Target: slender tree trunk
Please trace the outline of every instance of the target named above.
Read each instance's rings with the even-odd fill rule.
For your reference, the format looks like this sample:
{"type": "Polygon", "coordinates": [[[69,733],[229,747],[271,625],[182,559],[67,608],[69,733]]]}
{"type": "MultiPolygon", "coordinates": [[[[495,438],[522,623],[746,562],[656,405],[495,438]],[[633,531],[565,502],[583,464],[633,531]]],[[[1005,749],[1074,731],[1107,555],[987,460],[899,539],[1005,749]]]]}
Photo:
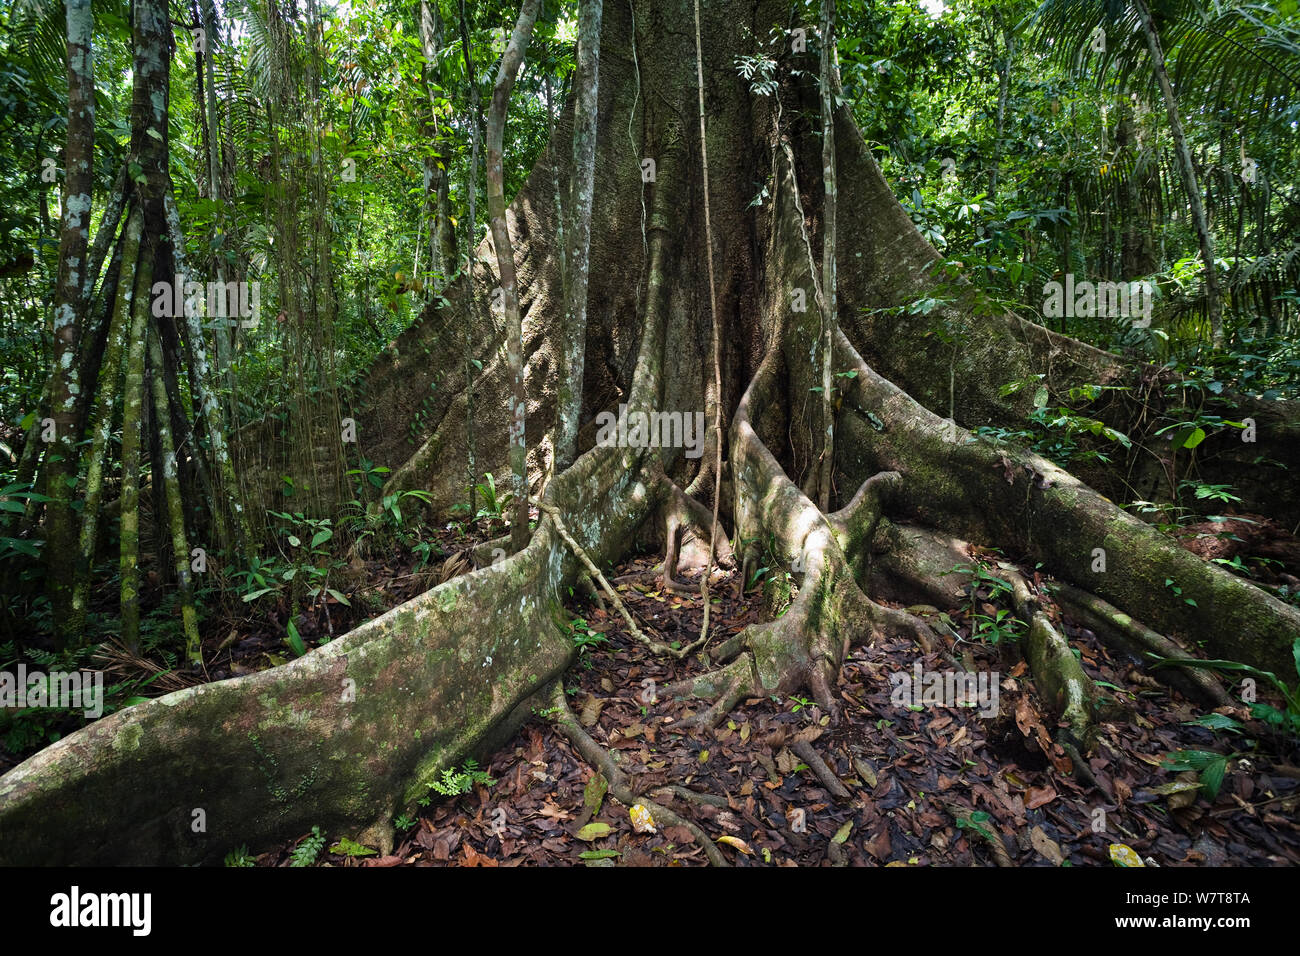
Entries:
{"type": "Polygon", "coordinates": [[[71,609],[77,558],[77,529],[71,501],[77,480],[76,406],[82,389],[77,352],[79,333],[84,316],[83,280],[87,266],[93,178],[94,112],[94,79],[91,43],[93,22],[89,0],[66,0],[67,70],[69,97],[58,274],[53,311],[54,363],[50,413],[55,429],[54,441],[46,453],[46,536],[45,543],[46,589],[50,599],[57,645],[68,646],[77,643],[81,636],[73,632],[71,609]]]}
{"type": "Polygon", "coordinates": [[[125,163],[118,175],[96,235],[89,257],[89,266],[84,277],[82,291],[82,300],[93,309],[96,283],[104,261],[117,233],[117,227],[126,204],[129,185],[125,163]]]}
{"type": "MultiPolygon", "coordinates": [[[[226,437],[226,422],[213,382],[214,375],[205,350],[201,315],[184,316],[186,334],[183,338],[189,350],[186,362],[196,409],[196,417],[201,417],[211,450],[213,478],[222,488],[224,501],[217,510],[218,515],[225,514],[228,518],[218,521],[218,529],[228,556],[246,552],[252,534],[226,437]]],[[[176,270],[184,282],[190,280],[184,254],[184,242],[178,211],[169,191],[163,198],[176,270]]]]}
{"type": "MultiPolygon", "coordinates": [[[[86,490],[82,513],[77,572],[73,585],[70,625],[73,633],[80,633],[85,625],[96,547],[103,488],[103,474],[122,366],[123,351],[132,322],[132,308],[142,229],[142,215],[136,209],[127,225],[113,312],[107,340],[107,353],[101,367],[96,406],[91,425],[92,441],[87,460],[86,490]]],[[[148,286],[141,290],[146,301],[148,286]]]]}
{"type": "Polygon", "coordinates": [[[822,460],[819,489],[819,507],[824,513],[829,511],[834,462],[833,354],[837,319],[836,230],[837,190],[834,130],[834,110],[836,93],[835,0],[822,0],[821,97],[823,135],[823,170],[824,192],[823,221],[823,279],[824,307],[822,317],[822,418],[824,430],[822,460]]]}
{"type": "Polygon", "coordinates": [[[568,232],[567,279],[564,285],[565,319],[558,393],[559,435],[556,444],[556,472],[566,469],[575,459],[583,390],[586,339],[590,233],[597,131],[599,48],[602,0],[581,0],[579,13],[577,98],[573,145],[573,169],[568,206],[572,218],[568,232]]]}
{"type": "Polygon", "coordinates": [[[1205,271],[1205,286],[1212,338],[1215,345],[1222,343],[1223,336],[1220,288],[1216,263],[1215,240],[1210,230],[1192,157],[1186,139],[1174,91],[1169,76],[1158,32],[1150,11],[1145,0],[1132,0],[1145,34],[1154,72],[1164,100],[1179,167],[1187,194],[1205,271]]]}
{"type": "Polygon", "coordinates": [[[191,573],[190,552],[185,529],[184,511],[164,380],[164,364],[161,345],[157,330],[151,328],[148,334],[150,358],[153,369],[152,386],[154,427],[159,441],[162,463],[161,473],[155,472],[152,477],[155,487],[161,482],[166,502],[166,519],[161,513],[157,517],[158,526],[169,528],[186,648],[186,658],[193,669],[202,668],[202,659],[191,573]]]}
{"type": "Polygon", "coordinates": [[[701,578],[700,589],[703,613],[699,640],[701,644],[707,639],[711,605],[709,597],[709,578],[713,565],[721,500],[723,440],[722,413],[721,336],[710,202],[710,184],[703,68],[703,54],[699,0],[694,0],[693,6],[696,64],[696,84],[704,214],[704,241],[706,249],[712,334],[713,394],[713,425],[715,446],[714,483],[708,554],[701,578]]]}
{"type": "Polygon", "coordinates": [[[512,245],[506,218],[503,165],[503,139],[509,97],[532,32],[541,0],[525,0],[513,33],[503,55],[494,88],[487,130],[487,172],[489,212],[505,312],[508,360],[512,379],[512,423],[510,429],[509,454],[513,477],[514,513],[511,536],[512,548],[516,553],[526,546],[529,535],[529,512],[525,432],[527,401],[523,362],[523,337],[512,245]]]}
{"type": "MultiPolygon", "coordinates": [[[[467,179],[468,187],[468,219],[466,233],[466,278],[472,285],[477,253],[476,199],[479,161],[479,131],[482,124],[481,100],[476,80],[469,31],[465,0],[459,0],[458,6],[460,35],[466,71],[467,99],[473,103],[474,113],[470,120],[471,128],[471,154],[467,179]]],[[[474,522],[477,509],[476,491],[478,478],[475,447],[474,414],[474,378],[475,366],[472,351],[471,316],[467,316],[465,326],[464,371],[466,383],[466,430],[468,493],[468,520],[474,522]]]]}
{"type": "Polygon", "coordinates": [[[424,60],[421,70],[421,82],[428,105],[428,112],[422,125],[425,150],[424,163],[424,211],[430,247],[430,273],[437,273],[443,270],[443,243],[444,223],[440,201],[446,176],[445,157],[435,154],[435,144],[441,144],[436,111],[434,63],[441,46],[441,30],[436,11],[436,4],[431,5],[428,0],[420,0],[417,12],[422,52],[424,60]]]}
{"type": "MultiPolygon", "coordinates": [[[[139,296],[133,302],[131,331],[124,380],[124,398],[121,453],[122,469],[122,484],[120,500],[120,576],[121,640],[128,649],[137,652],[140,646],[139,501],[143,438],[144,402],[144,359],[149,323],[148,296],[139,296]]],[[[138,255],[140,279],[143,288],[150,288],[154,250],[152,241],[138,255]]]]}

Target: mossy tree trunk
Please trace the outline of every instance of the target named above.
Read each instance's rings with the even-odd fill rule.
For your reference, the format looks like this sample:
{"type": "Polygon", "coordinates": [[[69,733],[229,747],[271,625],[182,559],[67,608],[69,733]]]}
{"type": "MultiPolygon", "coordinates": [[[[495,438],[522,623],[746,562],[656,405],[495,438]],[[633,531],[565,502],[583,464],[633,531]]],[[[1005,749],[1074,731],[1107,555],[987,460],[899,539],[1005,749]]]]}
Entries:
{"type": "MultiPolygon", "coordinates": [[[[71,267],[59,316],[94,313],[71,353],[58,355],[51,379],[52,407],[60,406],[59,394],[75,399],[57,433],[69,438],[73,459],[57,447],[45,456],[45,484],[67,490],[66,502],[53,495],[45,510],[46,553],[52,559],[45,582],[52,598],[56,636],[64,646],[77,647],[89,639],[85,626],[101,535],[103,486],[110,464],[112,419],[119,404],[123,415],[120,566],[124,641],[134,647],[139,639],[139,500],[146,440],[159,466],[150,473],[159,502],[174,503],[180,516],[184,499],[193,504],[203,486],[208,529],[230,559],[237,559],[250,537],[215,381],[217,372],[208,359],[208,332],[216,327],[218,346],[223,329],[203,321],[202,293],[190,301],[186,286],[195,278],[186,265],[183,237],[168,168],[168,108],[172,29],[165,2],[142,0],[132,6],[133,78],[129,156],[91,247],[88,241],[89,180],[69,211],[83,207],[83,221],[61,261],[71,267]],[[185,419],[179,374],[186,373],[197,424],[207,440],[206,456],[183,476],[166,447],[195,433],[185,419]],[[71,498],[78,470],[76,456],[84,428],[90,431],[84,462],[84,507],[71,541],[66,541],[62,515],[71,498]],[[149,334],[159,338],[159,354],[151,365],[164,402],[150,416],[143,397],[149,334]],[[95,284],[109,249],[112,264],[101,285],[95,284]]],[[[187,546],[176,554],[178,580],[191,646],[196,640],[192,594],[188,585],[190,553],[187,546]]],[[[184,546],[184,520],[178,537],[168,506],[155,512],[165,540],[184,546]]],[[[78,144],[86,135],[80,91],[72,97],[78,113],[70,127],[78,144]]],[[[89,52],[81,51],[74,58],[80,83],[89,82],[89,52]]],[[[60,341],[79,328],[76,322],[61,326],[60,341]]],[[[220,178],[212,162],[208,166],[214,185],[220,178]]],[[[71,180],[80,191],[81,171],[71,180]]]]}
{"type": "Polygon", "coordinates": [[[49,408],[55,435],[45,455],[46,523],[44,559],[47,583],[57,642],[62,646],[75,646],[81,637],[75,628],[72,600],[77,575],[78,533],[72,504],[78,479],[78,433],[75,414],[83,392],[78,351],[87,298],[83,291],[91,218],[95,101],[91,38],[93,22],[89,0],[66,0],[68,105],[58,274],[55,287],[53,325],[54,345],[49,408]]]}

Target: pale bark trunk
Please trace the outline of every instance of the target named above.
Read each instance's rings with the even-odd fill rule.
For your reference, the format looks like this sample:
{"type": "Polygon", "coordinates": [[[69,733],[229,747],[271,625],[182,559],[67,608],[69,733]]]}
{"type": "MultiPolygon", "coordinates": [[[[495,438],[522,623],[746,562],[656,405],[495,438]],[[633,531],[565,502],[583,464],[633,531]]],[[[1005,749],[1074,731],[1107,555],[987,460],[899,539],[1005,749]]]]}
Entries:
{"type": "Polygon", "coordinates": [[[489,213],[504,307],[507,339],[507,350],[512,382],[512,423],[510,431],[509,454],[513,479],[514,511],[511,534],[512,547],[515,552],[522,550],[529,537],[528,518],[529,514],[525,432],[527,401],[523,363],[523,338],[512,244],[506,219],[503,164],[503,139],[509,97],[530,38],[540,5],[540,0],[525,0],[513,33],[502,59],[494,88],[487,130],[487,173],[489,213]]]}
{"type": "MultiPolygon", "coordinates": [[[[214,374],[205,350],[201,315],[184,315],[188,349],[187,364],[197,417],[201,418],[211,449],[213,479],[221,488],[225,498],[224,507],[218,510],[218,530],[222,537],[222,543],[228,554],[245,553],[252,538],[248,517],[226,437],[226,421],[213,383],[214,374]]],[[[187,283],[191,277],[185,260],[183,235],[178,211],[169,191],[163,198],[168,230],[177,274],[187,283]]]]}
{"type": "Polygon", "coordinates": [[[573,166],[568,211],[572,218],[568,232],[567,277],[565,284],[565,321],[558,392],[559,431],[555,452],[557,472],[567,467],[575,460],[582,400],[586,342],[591,210],[593,199],[597,128],[598,84],[602,0],[580,0],[579,20],[576,113],[573,138],[573,166]]]}
{"type": "Polygon", "coordinates": [[[835,0],[822,0],[821,96],[823,141],[822,157],[824,189],[823,212],[823,285],[824,303],[822,315],[822,419],[824,431],[819,490],[819,507],[824,511],[829,511],[834,463],[834,441],[833,368],[834,338],[837,324],[836,233],[837,191],[834,128],[834,100],[836,93],[835,0]]]}
{"type": "Polygon", "coordinates": [[[76,406],[84,383],[80,382],[78,356],[79,333],[84,319],[83,279],[86,275],[93,181],[94,113],[94,79],[91,41],[93,22],[89,0],[66,0],[66,16],[69,101],[58,272],[53,311],[54,363],[50,413],[55,425],[55,438],[46,454],[46,491],[48,495],[45,545],[46,585],[54,621],[56,640],[61,647],[77,643],[81,636],[71,631],[71,608],[76,568],[77,542],[76,520],[71,505],[77,474],[76,406]]]}

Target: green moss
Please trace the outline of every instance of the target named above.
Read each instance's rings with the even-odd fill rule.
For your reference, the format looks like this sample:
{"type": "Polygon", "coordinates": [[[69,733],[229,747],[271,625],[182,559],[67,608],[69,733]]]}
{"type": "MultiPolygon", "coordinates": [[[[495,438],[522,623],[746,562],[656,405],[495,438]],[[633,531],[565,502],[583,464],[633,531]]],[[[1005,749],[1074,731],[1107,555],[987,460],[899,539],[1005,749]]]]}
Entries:
{"type": "Polygon", "coordinates": [[[112,743],[113,749],[119,751],[134,751],[139,750],[143,736],[143,729],[140,723],[126,723],[113,738],[112,743]]]}

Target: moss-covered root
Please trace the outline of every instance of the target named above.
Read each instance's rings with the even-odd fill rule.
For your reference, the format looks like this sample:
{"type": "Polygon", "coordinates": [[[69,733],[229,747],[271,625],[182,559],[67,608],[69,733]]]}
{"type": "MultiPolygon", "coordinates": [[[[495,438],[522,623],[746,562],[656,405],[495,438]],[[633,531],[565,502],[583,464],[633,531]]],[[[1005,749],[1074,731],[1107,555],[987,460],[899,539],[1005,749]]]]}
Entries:
{"type": "MultiPolygon", "coordinates": [[[[1054,599],[1089,624],[1103,642],[1146,663],[1152,653],[1163,659],[1177,660],[1191,656],[1186,650],[1170,639],[1151,630],[1096,596],[1068,584],[1057,584],[1052,591],[1054,599]]],[[[1192,699],[1212,708],[1236,705],[1214,673],[1198,667],[1163,667],[1153,670],[1153,676],[1192,699]]]]}
{"type": "Polygon", "coordinates": [[[718,848],[695,823],[679,816],[667,808],[644,797],[638,797],[630,788],[627,775],[620,765],[621,758],[618,753],[604,749],[592,739],[574,716],[568,705],[562,685],[558,681],[552,696],[552,720],[557,728],[570,742],[579,755],[607,779],[610,795],[629,808],[639,804],[648,810],[655,826],[682,826],[689,830],[712,866],[725,867],[729,864],[718,848]]]}
{"type": "Polygon", "coordinates": [[[1095,729],[1093,717],[1098,696],[1097,689],[1073,653],[1068,642],[1056,628],[1023,577],[1013,569],[1002,567],[1001,571],[1013,586],[1012,596],[1017,615],[1028,625],[1028,632],[1022,643],[1039,695],[1057,717],[1059,735],[1064,737],[1064,741],[1083,753],[1089,752],[1095,742],[1095,729]]]}
{"type": "Polygon", "coordinates": [[[1159,633],[1203,637],[1215,655],[1274,671],[1290,667],[1290,646],[1300,628],[1300,610],[1290,607],[1250,583],[1188,552],[1166,536],[1127,513],[1062,469],[1030,452],[981,440],[927,410],[860,360],[847,338],[839,337],[836,352],[857,375],[848,382],[837,440],[839,461],[847,474],[865,476],[888,468],[906,476],[897,493],[899,509],[915,515],[920,522],[1038,559],[1053,576],[1081,586],[1130,613],[1139,608],[1146,622],[1159,633]]]}
{"type": "MultiPolygon", "coordinates": [[[[467,757],[489,754],[528,714],[531,701],[573,661],[574,649],[558,626],[560,596],[580,568],[547,517],[523,552],[448,581],[289,664],[244,677],[190,688],[114,713],[57,742],[0,778],[0,865],[114,865],[216,862],[235,846],[265,847],[317,824],[329,834],[356,834],[414,803],[443,769],[467,757]]],[[[563,512],[575,538],[597,563],[614,559],[659,500],[611,450],[590,453],[553,481],[547,498],[563,512]]]]}
{"type": "Polygon", "coordinates": [[[903,632],[921,641],[934,638],[927,625],[911,615],[874,603],[859,588],[846,554],[865,550],[876,529],[886,502],[896,493],[902,478],[894,473],[876,475],[865,482],[846,507],[827,517],[786,475],[757,434],[749,416],[753,400],[772,386],[778,353],[774,352],[764,361],[739,406],[731,433],[738,535],[744,540],[771,540],[778,557],[789,562],[802,581],[789,611],[775,620],[751,626],[719,649],[718,657],[737,657],[727,666],[669,690],[714,701],[691,721],[705,726],[717,723],[740,697],[751,694],[786,694],[806,688],[824,711],[838,721],[840,706],[833,689],[849,645],[903,632]]]}

